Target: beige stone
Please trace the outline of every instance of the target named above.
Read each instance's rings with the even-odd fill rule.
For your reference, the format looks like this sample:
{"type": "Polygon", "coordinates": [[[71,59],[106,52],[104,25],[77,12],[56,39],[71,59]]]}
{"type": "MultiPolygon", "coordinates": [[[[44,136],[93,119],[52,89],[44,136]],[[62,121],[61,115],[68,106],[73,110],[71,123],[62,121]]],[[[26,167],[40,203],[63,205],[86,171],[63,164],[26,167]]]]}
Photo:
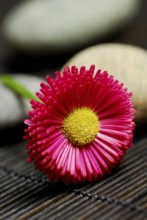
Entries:
{"type": "Polygon", "coordinates": [[[83,47],[101,39],[125,25],[134,15],[139,8],[140,2],[139,0],[68,0],[30,0],[28,1],[20,1],[8,14],[3,20],[2,31],[8,42],[25,52],[38,54],[43,53],[59,53],[73,51],[83,47]]]}
{"type": "Polygon", "coordinates": [[[106,70],[122,83],[124,83],[128,90],[132,92],[133,94],[132,100],[137,111],[136,116],[137,121],[143,121],[147,120],[147,51],[143,49],[133,46],[129,45],[117,44],[100,44],[102,45],[97,45],[86,49],[80,52],[74,56],[65,64],[70,66],[75,65],[79,67],[82,65],[88,67],[92,64],[95,64],[96,69],[106,70]]]}

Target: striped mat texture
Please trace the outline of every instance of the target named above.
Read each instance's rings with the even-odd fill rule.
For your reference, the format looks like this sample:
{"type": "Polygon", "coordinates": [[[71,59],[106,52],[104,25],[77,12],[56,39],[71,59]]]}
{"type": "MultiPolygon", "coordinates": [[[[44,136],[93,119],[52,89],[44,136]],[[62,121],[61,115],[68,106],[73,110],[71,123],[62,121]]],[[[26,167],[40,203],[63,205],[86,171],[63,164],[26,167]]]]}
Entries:
{"type": "Polygon", "coordinates": [[[147,142],[147,138],[145,138],[135,143],[119,166],[113,171],[111,175],[107,176],[104,180],[92,183],[88,183],[78,186],[66,186],[60,183],[49,183],[48,179],[39,172],[35,170],[33,165],[26,162],[27,156],[27,152],[25,148],[25,143],[19,145],[0,147],[0,220],[6,219],[9,220],[13,219],[22,220],[28,219],[33,220],[44,220],[48,219],[52,220],[59,219],[64,220],[69,219],[71,220],[86,219],[90,220],[95,219],[105,220],[106,219],[112,220],[121,219],[125,220],[130,219],[136,220],[147,219],[147,142]]]}

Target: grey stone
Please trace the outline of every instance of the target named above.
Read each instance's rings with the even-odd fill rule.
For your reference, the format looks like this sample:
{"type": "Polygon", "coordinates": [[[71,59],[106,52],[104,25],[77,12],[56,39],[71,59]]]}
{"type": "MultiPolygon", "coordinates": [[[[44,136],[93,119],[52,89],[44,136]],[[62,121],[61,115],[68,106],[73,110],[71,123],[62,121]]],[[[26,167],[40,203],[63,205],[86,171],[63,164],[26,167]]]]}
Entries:
{"type": "Polygon", "coordinates": [[[106,70],[122,83],[133,93],[132,99],[135,107],[137,111],[136,117],[136,121],[141,122],[147,121],[147,51],[141,48],[129,45],[119,44],[103,44],[90,47],[78,53],[69,60],[65,65],[71,66],[75,65],[78,67],[85,65],[88,68],[91,64],[95,64],[96,69],[106,70]]]}
{"type": "MultiPolygon", "coordinates": [[[[16,93],[11,90],[3,85],[1,83],[0,86],[0,129],[6,128],[13,127],[18,124],[23,122],[23,121],[27,115],[27,112],[32,109],[28,99],[23,98],[16,95],[16,93]]],[[[21,74],[13,74],[15,75],[11,75],[15,78],[15,80],[24,86],[33,93],[35,94],[40,88],[40,84],[43,80],[41,78],[29,75],[21,74]]]]}
{"type": "Polygon", "coordinates": [[[138,8],[139,4],[139,0],[124,0],[122,1],[116,0],[56,0],[32,0],[28,1],[24,1],[16,6],[7,16],[4,20],[3,25],[3,32],[9,42],[14,45],[18,48],[25,51],[32,53],[43,53],[48,52],[52,53],[63,52],[78,49],[84,46],[88,45],[95,40],[99,40],[104,36],[114,31],[122,26],[127,23],[129,19],[133,16],[138,8]]]}

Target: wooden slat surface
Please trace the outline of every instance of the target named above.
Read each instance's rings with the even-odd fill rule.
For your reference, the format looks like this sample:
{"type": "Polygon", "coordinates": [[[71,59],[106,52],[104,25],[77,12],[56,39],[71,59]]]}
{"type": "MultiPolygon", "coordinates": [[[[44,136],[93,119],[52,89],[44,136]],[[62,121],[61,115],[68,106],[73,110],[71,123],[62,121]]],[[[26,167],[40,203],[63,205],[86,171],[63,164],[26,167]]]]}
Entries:
{"type": "Polygon", "coordinates": [[[48,179],[39,172],[34,169],[33,165],[26,162],[27,154],[25,146],[25,143],[16,146],[0,147],[0,175],[1,179],[0,186],[0,213],[1,219],[59,219],[115,219],[127,219],[145,219],[145,215],[147,217],[147,172],[147,137],[135,144],[133,148],[131,148],[120,165],[113,171],[111,175],[100,181],[90,184],[84,184],[81,186],[65,186],[60,183],[49,183],[48,179]]]}

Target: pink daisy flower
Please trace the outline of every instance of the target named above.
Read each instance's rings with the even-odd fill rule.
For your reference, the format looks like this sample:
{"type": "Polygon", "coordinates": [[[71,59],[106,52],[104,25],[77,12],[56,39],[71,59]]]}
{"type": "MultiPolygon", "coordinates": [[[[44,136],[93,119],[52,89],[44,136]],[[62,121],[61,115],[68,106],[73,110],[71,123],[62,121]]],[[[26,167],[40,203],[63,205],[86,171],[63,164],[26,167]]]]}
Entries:
{"type": "Polygon", "coordinates": [[[94,73],[94,65],[92,65],[88,71],[82,66],[79,71],[74,65],[71,69],[69,67],[65,67],[62,75],[56,71],[56,78],[52,79],[49,75],[46,79],[48,84],[41,83],[40,93],[36,93],[41,102],[31,100],[33,110],[28,114],[32,117],[24,121],[28,126],[26,130],[25,140],[28,138],[29,160],[34,162],[35,166],[49,176],[49,180],[55,180],[62,181],[66,184],[75,183],[80,183],[86,181],[93,181],[101,178],[110,173],[111,169],[119,163],[132,143],[133,135],[133,131],[135,127],[134,119],[135,111],[132,103],[130,99],[132,93],[128,93],[126,88],[116,80],[114,80],[112,75],[108,75],[106,71],[102,72],[99,70],[94,73]]]}

